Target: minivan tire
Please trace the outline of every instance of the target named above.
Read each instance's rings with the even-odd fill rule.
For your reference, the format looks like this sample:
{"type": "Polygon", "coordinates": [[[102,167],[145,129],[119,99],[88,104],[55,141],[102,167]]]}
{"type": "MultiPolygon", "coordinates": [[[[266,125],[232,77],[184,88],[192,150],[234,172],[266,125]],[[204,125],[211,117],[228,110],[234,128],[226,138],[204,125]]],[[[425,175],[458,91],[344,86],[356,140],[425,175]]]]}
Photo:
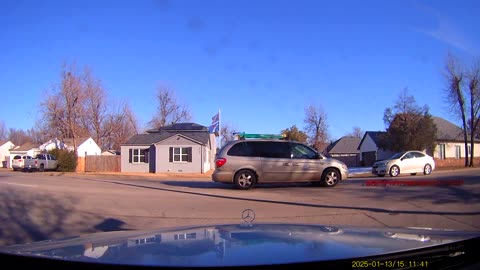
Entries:
{"type": "Polygon", "coordinates": [[[236,188],[243,190],[247,190],[253,187],[256,182],[256,176],[254,172],[250,170],[240,170],[235,174],[234,181],[236,188]]]}
{"type": "Polygon", "coordinates": [[[332,168],[328,168],[323,172],[321,182],[321,186],[326,187],[332,187],[336,186],[341,178],[341,176],[338,170],[332,168]]]}

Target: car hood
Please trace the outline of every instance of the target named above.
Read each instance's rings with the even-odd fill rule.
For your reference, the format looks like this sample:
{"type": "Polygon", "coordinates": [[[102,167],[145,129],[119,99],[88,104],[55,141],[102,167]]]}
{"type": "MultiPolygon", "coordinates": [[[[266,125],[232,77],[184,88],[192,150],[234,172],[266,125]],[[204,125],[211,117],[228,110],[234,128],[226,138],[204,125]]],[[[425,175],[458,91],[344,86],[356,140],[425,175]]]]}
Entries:
{"type": "Polygon", "coordinates": [[[384,159],[386,160],[381,160],[374,163],[374,165],[382,163],[388,163],[399,159],[384,159]]]}
{"type": "Polygon", "coordinates": [[[0,252],[20,255],[44,257],[73,261],[133,265],[178,266],[232,266],[295,263],[356,258],[410,250],[453,242],[480,236],[480,232],[443,231],[439,230],[394,228],[382,229],[377,228],[337,227],[314,225],[276,224],[234,224],[202,227],[187,227],[164,230],[140,231],[124,231],[100,233],[67,239],[43,241],[30,244],[15,245],[0,248],[0,252]]]}

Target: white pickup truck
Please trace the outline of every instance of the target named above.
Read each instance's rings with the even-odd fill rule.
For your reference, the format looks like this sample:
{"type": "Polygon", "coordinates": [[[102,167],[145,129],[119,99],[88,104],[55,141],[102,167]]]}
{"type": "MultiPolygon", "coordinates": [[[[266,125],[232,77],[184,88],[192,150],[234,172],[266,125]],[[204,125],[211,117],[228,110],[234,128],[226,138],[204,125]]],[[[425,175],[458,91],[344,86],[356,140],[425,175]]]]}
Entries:
{"type": "Polygon", "coordinates": [[[46,170],[56,170],[58,167],[58,161],[55,157],[55,156],[48,154],[39,154],[33,159],[25,160],[25,169],[30,171],[33,170],[37,170],[42,172],[46,170]]]}

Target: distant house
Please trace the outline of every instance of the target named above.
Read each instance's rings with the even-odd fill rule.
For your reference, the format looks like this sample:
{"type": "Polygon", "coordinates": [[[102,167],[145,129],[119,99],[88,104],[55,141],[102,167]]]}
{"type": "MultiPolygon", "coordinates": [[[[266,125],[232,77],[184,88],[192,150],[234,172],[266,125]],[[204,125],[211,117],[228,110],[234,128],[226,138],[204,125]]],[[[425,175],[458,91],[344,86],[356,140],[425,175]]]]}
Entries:
{"type": "MultiPolygon", "coordinates": [[[[93,155],[101,155],[101,149],[94,140],[90,137],[80,137],[82,138],[78,138],[75,140],[77,151],[77,156],[79,157],[83,157],[93,155]]],[[[73,138],[69,138],[63,140],[69,150],[72,151],[74,150],[73,142],[73,138]]]]}
{"type": "MultiPolygon", "coordinates": [[[[450,122],[442,118],[438,117],[433,117],[434,122],[437,127],[436,147],[433,154],[434,158],[443,159],[460,159],[465,158],[465,147],[464,143],[463,132],[461,128],[450,122]]],[[[476,139],[474,142],[474,157],[480,157],[480,140],[476,139]]],[[[468,148],[469,156],[471,156],[470,136],[468,136],[469,140],[468,148]]]]}
{"type": "Polygon", "coordinates": [[[54,149],[65,149],[66,147],[65,143],[60,140],[56,138],[48,141],[39,146],[40,150],[43,151],[50,151],[54,149]]]}
{"type": "MultiPolygon", "coordinates": [[[[82,157],[90,155],[101,155],[101,149],[91,137],[84,137],[80,138],[76,138],[75,142],[77,146],[77,156],[82,157]]],[[[39,148],[43,151],[49,151],[56,148],[61,149],[66,149],[70,151],[74,151],[73,143],[73,139],[71,138],[61,140],[56,138],[50,140],[43,144],[39,148]]]]}
{"type": "Polygon", "coordinates": [[[350,167],[355,167],[360,166],[360,162],[359,153],[358,147],[361,140],[360,138],[352,136],[344,136],[330,144],[326,149],[327,155],[343,162],[350,167]]]}
{"type": "MultiPolygon", "coordinates": [[[[433,116],[433,120],[437,128],[436,140],[435,141],[436,146],[433,152],[433,157],[440,160],[447,159],[461,159],[465,157],[465,150],[462,129],[454,124],[442,118],[433,116]]],[[[379,149],[378,142],[379,135],[386,133],[379,131],[375,132],[371,131],[367,131],[361,141],[358,148],[360,153],[360,161],[366,166],[370,166],[377,160],[387,159],[393,152],[383,149],[379,149]]],[[[480,140],[476,139],[474,147],[474,157],[480,157],[480,140]]],[[[471,147],[469,144],[468,147],[469,155],[471,155],[471,147]]]]}
{"type": "Polygon", "coordinates": [[[133,135],[126,143],[121,146],[121,172],[141,172],[160,173],[164,172],[205,173],[214,167],[214,160],[216,152],[216,142],[214,134],[210,134],[207,127],[192,123],[177,123],[160,128],[156,130],[151,130],[144,134],[133,135]]]}
{"type": "Polygon", "coordinates": [[[10,168],[10,163],[11,165],[10,158],[10,150],[11,150],[16,146],[10,141],[0,141],[0,159],[1,163],[0,165],[5,168],[10,168]]]}
{"type": "Polygon", "coordinates": [[[102,152],[101,155],[110,156],[120,155],[121,153],[120,151],[112,150],[106,150],[102,152]]]}
{"type": "Polygon", "coordinates": [[[29,142],[19,146],[15,147],[11,150],[9,151],[10,153],[10,164],[12,164],[13,157],[16,155],[27,155],[32,157],[36,157],[36,155],[42,152],[42,151],[38,145],[29,142]]]}
{"type": "Polygon", "coordinates": [[[394,154],[392,151],[381,148],[378,147],[379,141],[381,134],[385,134],[387,132],[377,131],[366,131],[359,144],[358,145],[357,149],[359,152],[360,163],[364,166],[371,166],[375,161],[389,158],[390,156],[394,154]]]}

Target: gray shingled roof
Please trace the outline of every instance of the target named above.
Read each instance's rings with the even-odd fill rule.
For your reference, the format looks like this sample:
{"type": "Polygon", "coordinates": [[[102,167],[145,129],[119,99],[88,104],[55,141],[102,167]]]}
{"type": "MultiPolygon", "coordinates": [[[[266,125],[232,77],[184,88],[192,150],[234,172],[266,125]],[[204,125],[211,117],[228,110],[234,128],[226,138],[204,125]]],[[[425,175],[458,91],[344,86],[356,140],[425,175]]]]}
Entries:
{"type": "Polygon", "coordinates": [[[36,148],[40,147],[39,146],[29,142],[26,143],[17,148],[12,150],[13,151],[26,151],[36,148]]]}
{"type": "Polygon", "coordinates": [[[442,118],[433,116],[435,117],[432,117],[435,124],[437,128],[437,140],[450,141],[462,141],[463,143],[463,132],[461,128],[450,122],[442,118]]]}
{"type": "MultiPolygon", "coordinates": [[[[462,129],[454,124],[440,117],[432,116],[433,121],[437,128],[437,132],[436,141],[452,141],[463,142],[463,136],[462,129]]],[[[378,139],[380,134],[385,133],[384,131],[367,131],[362,139],[359,144],[357,149],[359,149],[360,145],[368,134],[370,136],[377,146],[378,144],[378,139]]],[[[476,141],[480,141],[480,140],[476,139],[476,141]]],[[[467,137],[470,138],[470,136],[467,137]]]]}
{"type": "MultiPolygon", "coordinates": [[[[208,144],[210,136],[208,130],[205,126],[204,129],[190,130],[166,129],[162,128],[158,130],[154,133],[141,134],[135,135],[128,140],[124,145],[149,145],[157,143],[170,137],[179,134],[199,142],[203,144],[208,144]]],[[[180,127],[177,124],[176,128],[180,127]]],[[[201,126],[196,124],[194,125],[201,126]]]]}
{"type": "MultiPolygon", "coordinates": [[[[77,137],[75,141],[77,146],[81,145],[82,144],[91,137],[79,137],[78,139],[77,137]]],[[[63,143],[67,144],[69,146],[73,146],[73,138],[65,138],[64,140],[63,138],[63,143]]]]}
{"type": "Polygon", "coordinates": [[[169,125],[155,129],[148,130],[147,133],[157,133],[163,131],[208,131],[208,128],[204,126],[194,123],[175,123],[170,125],[169,125]]]}
{"type": "Polygon", "coordinates": [[[353,153],[357,153],[359,152],[358,147],[361,140],[362,139],[352,136],[345,136],[332,143],[328,152],[330,154],[342,154],[353,153]]]}

